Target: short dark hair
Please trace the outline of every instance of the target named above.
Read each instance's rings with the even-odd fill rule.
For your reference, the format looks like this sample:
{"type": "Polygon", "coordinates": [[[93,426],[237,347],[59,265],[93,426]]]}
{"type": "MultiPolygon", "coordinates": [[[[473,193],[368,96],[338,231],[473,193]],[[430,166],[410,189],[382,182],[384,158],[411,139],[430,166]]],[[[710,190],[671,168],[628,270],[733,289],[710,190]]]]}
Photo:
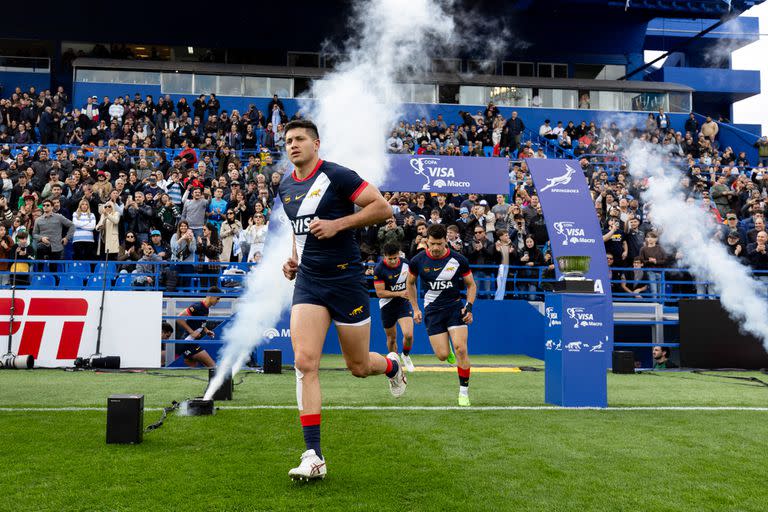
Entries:
{"type": "Polygon", "coordinates": [[[441,224],[434,224],[429,226],[427,230],[427,236],[434,239],[445,239],[447,236],[447,230],[445,226],[441,224]]]}
{"type": "Polygon", "coordinates": [[[306,129],[314,139],[319,139],[319,134],[317,126],[312,121],[301,119],[297,119],[291,121],[286,125],[284,130],[284,134],[287,134],[290,130],[295,129],[306,129]]]}
{"type": "Polygon", "coordinates": [[[173,332],[173,328],[169,323],[164,321],[161,327],[162,333],[167,334],[172,334],[173,332]]]}
{"type": "Polygon", "coordinates": [[[382,249],[383,253],[383,255],[388,256],[394,255],[397,254],[399,255],[400,251],[400,247],[397,243],[389,242],[384,245],[382,249]]]}
{"type": "Polygon", "coordinates": [[[221,289],[217,286],[210,286],[207,291],[208,295],[218,294],[222,294],[223,293],[221,289]]]}

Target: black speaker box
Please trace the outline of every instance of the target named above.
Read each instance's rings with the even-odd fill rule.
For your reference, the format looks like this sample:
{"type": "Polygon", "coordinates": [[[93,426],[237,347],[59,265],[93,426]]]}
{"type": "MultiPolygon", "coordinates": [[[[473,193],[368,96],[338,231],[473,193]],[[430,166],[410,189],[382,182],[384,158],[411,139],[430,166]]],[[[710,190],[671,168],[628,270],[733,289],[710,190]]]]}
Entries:
{"type": "Polygon", "coordinates": [[[680,341],[680,356],[681,366],[695,368],[729,368],[752,369],[768,368],[768,355],[761,341],[751,335],[739,332],[739,326],[722,307],[719,300],[679,300],[680,341]]]}
{"type": "Polygon", "coordinates": [[[630,351],[612,351],[612,372],[616,374],[635,374],[634,353],[630,351]]]}
{"type": "Polygon", "coordinates": [[[132,395],[121,394],[109,396],[107,406],[107,427],[106,440],[107,444],[140,444],[143,440],[143,427],[144,395],[132,395]]]}
{"type": "Polygon", "coordinates": [[[264,350],[264,356],[263,369],[264,373],[276,374],[280,374],[282,370],[282,351],[278,349],[272,349],[268,350],[264,350]]]}
{"type": "MultiPolygon", "coordinates": [[[[214,401],[229,400],[233,400],[233,394],[234,386],[231,373],[229,373],[225,378],[220,388],[214,393],[213,398],[214,401]]],[[[216,368],[209,368],[209,386],[216,373],[216,368]]]]}

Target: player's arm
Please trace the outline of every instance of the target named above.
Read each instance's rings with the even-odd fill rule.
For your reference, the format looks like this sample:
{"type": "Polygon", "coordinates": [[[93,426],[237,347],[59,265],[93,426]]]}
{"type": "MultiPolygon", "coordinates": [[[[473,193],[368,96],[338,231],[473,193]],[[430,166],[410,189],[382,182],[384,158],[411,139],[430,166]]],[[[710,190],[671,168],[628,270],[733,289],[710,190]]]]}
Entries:
{"type": "Polygon", "coordinates": [[[477,288],[472,273],[468,272],[463,277],[464,282],[466,289],[467,300],[465,306],[462,310],[462,320],[467,324],[472,323],[473,319],[472,307],[476,297],[477,288]]]}
{"type": "MultiPolygon", "coordinates": [[[[191,328],[187,322],[183,319],[177,319],[176,321],[177,327],[180,327],[186,331],[188,335],[193,336],[195,335],[195,330],[191,328]]],[[[189,307],[182,312],[179,316],[191,316],[190,314],[189,307]]]]}
{"type": "Polygon", "coordinates": [[[409,271],[407,276],[406,283],[406,288],[408,299],[411,305],[414,312],[414,323],[421,323],[422,317],[422,313],[418,306],[416,288],[416,282],[417,276],[409,271]]]}
{"type": "Polygon", "coordinates": [[[319,239],[324,239],[333,237],[340,231],[359,228],[382,223],[392,215],[392,209],[380,192],[374,185],[364,182],[362,191],[352,201],[362,209],[350,215],[333,220],[314,219],[310,225],[310,232],[319,239]]]}
{"type": "Polygon", "coordinates": [[[390,291],[385,289],[385,285],[384,281],[376,281],[375,279],[374,284],[375,291],[378,298],[403,298],[403,292],[390,291]]]}

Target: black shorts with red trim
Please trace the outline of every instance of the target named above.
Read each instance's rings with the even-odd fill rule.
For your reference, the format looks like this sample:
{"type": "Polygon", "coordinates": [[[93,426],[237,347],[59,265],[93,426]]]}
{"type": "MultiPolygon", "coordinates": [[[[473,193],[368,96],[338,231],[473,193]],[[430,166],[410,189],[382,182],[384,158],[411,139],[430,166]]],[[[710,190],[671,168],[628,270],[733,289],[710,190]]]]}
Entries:
{"type": "Polygon", "coordinates": [[[363,325],[370,322],[370,299],[366,280],[362,272],[352,271],[347,275],[326,279],[308,278],[299,272],[296,281],[292,304],[311,304],[323,306],[329,311],[332,319],[336,325],[363,325]]]}

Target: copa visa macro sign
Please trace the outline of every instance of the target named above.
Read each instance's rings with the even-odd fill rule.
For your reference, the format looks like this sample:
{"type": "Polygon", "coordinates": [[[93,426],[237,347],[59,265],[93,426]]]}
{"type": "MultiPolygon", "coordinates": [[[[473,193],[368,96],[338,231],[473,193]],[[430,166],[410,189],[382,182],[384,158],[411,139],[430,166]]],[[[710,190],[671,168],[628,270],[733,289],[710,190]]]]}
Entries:
{"type": "Polygon", "coordinates": [[[420,176],[425,180],[420,190],[427,191],[434,189],[432,188],[441,189],[447,187],[452,187],[469,188],[471,185],[470,181],[460,181],[456,179],[456,170],[451,166],[446,165],[440,157],[416,157],[410,159],[409,163],[416,175],[420,176]]]}

